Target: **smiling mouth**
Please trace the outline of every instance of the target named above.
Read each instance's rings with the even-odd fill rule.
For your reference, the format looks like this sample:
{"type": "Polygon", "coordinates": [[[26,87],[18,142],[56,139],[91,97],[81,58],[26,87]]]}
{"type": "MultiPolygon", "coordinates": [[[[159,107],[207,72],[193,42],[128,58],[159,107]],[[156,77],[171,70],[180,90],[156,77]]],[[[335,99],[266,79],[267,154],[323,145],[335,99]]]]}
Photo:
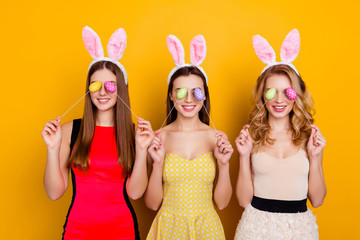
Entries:
{"type": "Polygon", "coordinates": [[[196,106],[197,105],[189,105],[191,106],[187,105],[182,105],[182,107],[185,111],[190,112],[194,110],[196,106]]]}
{"type": "Polygon", "coordinates": [[[104,99],[98,99],[98,102],[102,104],[105,104],[111,100],[108,98],[104,99]]]}
{"type": "Polygon", "coordinates": [[[273,109],[277,112],[283,112],[285,110],[286,106],[273,106],[273,109]]]}

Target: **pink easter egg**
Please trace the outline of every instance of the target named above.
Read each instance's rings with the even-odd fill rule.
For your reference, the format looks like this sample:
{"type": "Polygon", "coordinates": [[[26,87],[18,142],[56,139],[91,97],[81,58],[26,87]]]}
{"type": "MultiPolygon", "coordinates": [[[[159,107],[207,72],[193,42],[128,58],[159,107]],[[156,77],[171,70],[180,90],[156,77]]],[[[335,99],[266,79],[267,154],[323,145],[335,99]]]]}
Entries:
{"type": "Polygon", "coordinates": [[[295,90],[289,87],[289,88],[286,89],[286,93],[287,97],[291,100],[295,100],[297,98],[297,94],[295,90]]]}
{"type": "Polygon", "coordinates": [[[107,81],[105,83],[105,88],[109,93],[113,93],[116,92],[116,86],[113,82],[107,81]]]}

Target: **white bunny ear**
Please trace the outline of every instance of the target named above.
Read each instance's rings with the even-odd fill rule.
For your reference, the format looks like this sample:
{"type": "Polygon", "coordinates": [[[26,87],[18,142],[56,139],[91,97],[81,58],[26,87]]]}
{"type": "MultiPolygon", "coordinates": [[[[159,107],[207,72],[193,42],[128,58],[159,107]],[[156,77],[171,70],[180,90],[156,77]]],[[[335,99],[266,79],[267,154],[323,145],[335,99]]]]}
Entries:
{"type": "Polygon", "coordinates": [[[122,56],[125,50],[127,42],[127,38],[125,30],[121,28],[118,28],[112,35],[108,43],[107,48],[108,54],[111,60],[116,61],[118,61],[122,56]]]}
{"type": "Polygon", "coordinates": [[[281,59],[281,61],[286,63],[290,63],[295,60],[299,52],[300,48],[300,37],[299,33],[297,29],[293,29],[293,30],[289,32],[289,33],[286,37],[282,45],[280,53],[281,59]]]}
{"type": "Polygon", "coordinates": [[[266,64],[271,64],[276,62],[276,56],[274,51],[270,44],[268,43],[266,39],[265,39],[259,35],[255,35],[254,37],[253,35],[253,45],[256,54],[261,61],[266,64]]]}
{"type": "Polygon", "coordinates": [[[180,41],[177,37],[173,35],[169,35],[167,38],[167,44],[169,51],[171,54],[173,58],[176,65],[176,66],[180,66],[185,64],[184,56],[185,58],[184,50],[183,46],[180,41]]]}
{"type": "Polygon", "coordinates": [[[206,43],[204,37],[201,35],[196,35],[192,40],[190,44],[190,59],[192,64],[196,66],[199,66],[204,60],[206,56],[206,50],[207,52],[206,43]]]}
{"type": "Polygon", "coordinates": [[[86,26],[83,29],[82,33],[82,37],[86,48],[90,54],[94,59],[98,59],[104,57],[103,47],[102,46],[101,41],[99,37],[96,33],[96,32],[91,29],[90,27],[86,26]]]}

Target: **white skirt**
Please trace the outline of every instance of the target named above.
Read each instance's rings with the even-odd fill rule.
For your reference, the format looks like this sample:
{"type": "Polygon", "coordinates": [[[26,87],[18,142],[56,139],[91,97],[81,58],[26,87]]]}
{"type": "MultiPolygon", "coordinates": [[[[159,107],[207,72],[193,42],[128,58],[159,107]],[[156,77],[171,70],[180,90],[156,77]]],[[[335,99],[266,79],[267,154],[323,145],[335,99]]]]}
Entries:
{"type": "Polygon", "coordinates": [[[256,209],[249,204],[246,208],[236,229],[235,240],[319,240],[318,228],[315,217],[309,209],[305,212],[301,213],[275,213],[263,211],[256,209]]]}

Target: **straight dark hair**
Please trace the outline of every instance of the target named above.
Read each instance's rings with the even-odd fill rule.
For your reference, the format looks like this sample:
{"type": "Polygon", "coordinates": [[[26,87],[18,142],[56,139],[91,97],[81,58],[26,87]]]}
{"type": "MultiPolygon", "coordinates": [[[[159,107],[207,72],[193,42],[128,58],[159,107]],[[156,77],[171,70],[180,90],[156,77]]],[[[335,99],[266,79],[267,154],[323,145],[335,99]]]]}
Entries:
{"type": "MultiPolygon", "coordinates": [[[[135,155],[135,138],[134,125],[132,121],[130,110],[117,98],[114,117],[117,149],[118,157],[118,162],[122,167],[122,173],[124,177],[128,176],[131,172],[133,167],[135,155]]],[[[74,146],[73,151],[68,161],[68,167],[74,166],[86,172],[89,167],[89,152],[95,129],[95,122],[97,109],[91,99],[88,93],[85,98],[85,104],[84,113],[80,128],[79,134],[74,146]]],[[[128,106],[130,106],[128,87],[125,83],[123,74],[119,68],[115,64],[108,61],[100,61],[93,64],[88,73],[85,92],[88,92],[91,76],[97,71],[103,69],[108,69],[116,76],[117,94],[125,101],[128,106]]]]}
{"type": "MultiPolygon", "coordinates": [[[[178,69],[171,77],[168,87],[167,98],[167,115],[169,114],[174,105],[173,101],[171,101],[170,96],[171,93],[173,89],[173,84],[176,79],[177,78],[181,76],[188,76],[192,74],[198,76],[202,79],[204,87],[205,95],[206,99],[204,100],[203,105],[204,105],[199,112],[199,117],[200,121],[208,125],[209,125],[209,117],[205,110],[210,114],[210,100],[208,87],[206,83],[206,79],[205,77],[199,69],[194,66],[189,66],[178,69]],[[204,108],[205,106],[206,110],[204,108]]],[[[167,125],[175,121],[177,117],[177,111],[174,109],[168,118],[166,123],[167,125]]]]}

